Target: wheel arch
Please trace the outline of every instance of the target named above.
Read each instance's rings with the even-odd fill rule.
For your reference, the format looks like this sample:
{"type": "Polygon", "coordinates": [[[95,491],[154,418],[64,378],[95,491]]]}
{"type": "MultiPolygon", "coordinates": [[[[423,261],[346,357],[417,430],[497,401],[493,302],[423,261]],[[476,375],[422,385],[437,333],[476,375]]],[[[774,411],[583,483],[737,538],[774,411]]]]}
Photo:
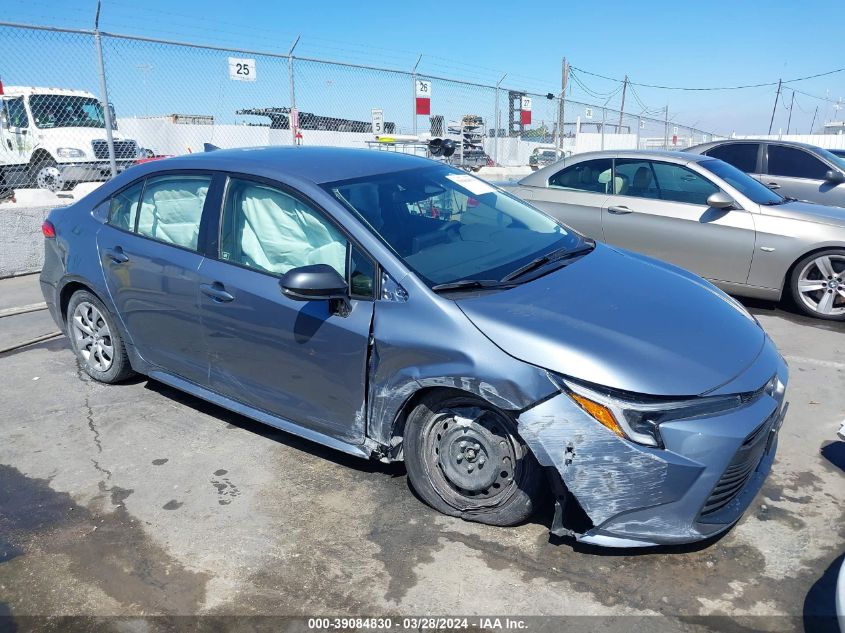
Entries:
{"type": "Polygon", "coordinates": [[[41,160],[47,159],[51,160],[55,162],[56,160],[49,151],[42,147],[38,147],[38,148],[34,150],[29,162],[30,167],[31,169],[38,165],[41,160]]]}
{"type": "Polygon", "coordinates": [[[837,249],[845,251],[845,243],[833,243],[822,246],[818,246],[799,255],[789,266],[785,274],[782,287],[788,293],[790,297],[792,296],[791,279],[794,272],[800,262],[810,256],[829,250],[833,250],[837,249]]]}
{"type": "Polygon", "coordinates": [[[464,396],[479,399],[504,412],[513,415],[519,410],[515,408],[503,408],[500,403],[493,402],[481,393],[454,387],[439,385],[428,385],[418,389],[408,396],[399,408],[392,422],[389,437],[389,458],[394,461],[404,461],[403,447],[405,427],[409,415],[420,402],[434,394],[439,393],[443,398],[464,396]]]}
{"type": "Polygon", "coordinates": [[[60,314],[66,322],[67,316],[67,309],[71,298],[77,291],[82,290],[86,291],[92,294],[102,303],[108,307],[108,303],[104,301],[98,292],[89,285],[79,280],[73,279],[64,284],[60,290],[59,299],[59,306],[60,314]]]}

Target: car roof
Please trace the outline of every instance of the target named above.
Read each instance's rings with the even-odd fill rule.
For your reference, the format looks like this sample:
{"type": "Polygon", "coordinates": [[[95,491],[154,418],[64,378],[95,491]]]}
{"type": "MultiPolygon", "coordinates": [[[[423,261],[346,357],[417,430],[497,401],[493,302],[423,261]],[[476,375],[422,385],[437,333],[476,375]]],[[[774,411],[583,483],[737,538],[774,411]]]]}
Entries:
{"type": "Polygon", "coordinates": [[[142,167],[147,175],[166,170],[181,169],[203,169],[246,173],[272,178],[284,175],[318,184],[366,177],[442,164],[426,158],[390,151],[382,151],[360,148],[311,147],[296,146],[274,146],[268,147],[217,150],[174,157],[146,163],[133,168],[135,174],[141,175],[142,167]]]}
{"type": "Polygon", "coordinates": [[[535,186],[544,186],[551,175],[566,166],[588,160],[614,158],[633,158],[661,160],[685,164],[716,160],[708,156],[697,154],[690,154],[685,151],[679,150],[603,150],[576,154],[565,158],[528,175],[519,181],[520,184],[535,186]]]}
{"type": "Polygon", "coordinates": [[[718,146],[730,143],[732,144],[745,143],[749,144],[754,143],[758,144],[763,142],[800,148],[811,150],[818,150],[819,146],[807,143],[793,141],[773,139],[751,138],[738,139],[724,139],[701,144],[688,148],[686,151],[697,153],[703,152],[718,146]]]}

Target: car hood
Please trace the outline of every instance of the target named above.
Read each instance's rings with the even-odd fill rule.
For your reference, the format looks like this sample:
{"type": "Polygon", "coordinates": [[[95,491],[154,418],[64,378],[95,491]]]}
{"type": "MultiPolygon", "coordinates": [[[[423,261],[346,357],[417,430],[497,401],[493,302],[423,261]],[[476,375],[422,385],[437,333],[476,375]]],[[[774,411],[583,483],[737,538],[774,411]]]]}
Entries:
{"type": "Polygon", "coordinates": [[[800,201],[790,201],[783,204],[770,206],[760,205],[761,212],[767,215],[805,220],[838,226],[845,227],[845,208],[800,201]]]}
{"type": "Polygon", "coordinates": [[[477,328],[509,355],[552,371],[597,384],[636,393],[673,396],[691,396],[711,391],[737,376],[757,358],[767,337],[753,318],[739,304],[707,282],[679,268],[645,257],[599,244],[592,253],[556,271],[510,289],[457,298],[456,303],[477,328]]]}

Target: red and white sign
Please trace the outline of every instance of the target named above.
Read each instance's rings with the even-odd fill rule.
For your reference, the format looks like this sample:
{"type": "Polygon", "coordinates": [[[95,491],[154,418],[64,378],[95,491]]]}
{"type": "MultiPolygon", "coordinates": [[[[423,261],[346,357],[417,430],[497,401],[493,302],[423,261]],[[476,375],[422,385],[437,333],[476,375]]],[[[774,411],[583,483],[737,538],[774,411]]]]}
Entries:
{"type": "Polygon", "coordinates": [[[521,99],[521,106],[520,121],[522,125],[531,125],[531,114],[532,102],[531,97],[523,96],[521,99]]]}
{"type": "Polygon", "coordinates": [[[423,80],[416,80],[415,85],[415,92],[416,104],[415,111],[417,115],[429,115],[431,111],[430,105],[431,97],[431,81],[423,80]]]}
{"type": "Polygon", "coordinates": [[[4,93],[3,85],[2,82],[2,78],[0,78],[0,95],[3,95],[4,93]]]}

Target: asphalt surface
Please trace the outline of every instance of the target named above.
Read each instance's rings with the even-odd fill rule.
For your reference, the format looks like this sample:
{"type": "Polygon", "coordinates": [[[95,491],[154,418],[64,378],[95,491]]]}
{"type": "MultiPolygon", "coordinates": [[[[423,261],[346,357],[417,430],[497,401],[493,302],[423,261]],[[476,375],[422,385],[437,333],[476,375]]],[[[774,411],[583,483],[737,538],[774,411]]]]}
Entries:
{"type": "MultiPolygon", "coordinates": [[[[747,303],[791,364],[790,411],[781,432],[778,457],[768,482],[741,522],[718,541],[690,547],[632,551],[597,550],[549,537],[550,508],[525,525],[505,529],[464,522],[438,514],[421,503],[409,489],[403,467],[361,461],[300,440],[140,377],[118,386],[98,385],[79,370],[64,337],[0,355],[0,616],[201,614],[298,615],[471,614],[668,616],[627,622],[625,630],[649,630],[668,621],[672,630],[833,631],[834,583],[845,549],[845,446],[835,435],[845,415],[845,326],[810,320],[767,302],[747,303]],[[701,619],[697,616],[730,616],[729,620],[701,619]]],[[[31,338],[55,329],[45,311],[0,319],[0,341],[31,338]]],[[[39,301],[36,276],[0,282],[0,309],[39,301]]]]}

